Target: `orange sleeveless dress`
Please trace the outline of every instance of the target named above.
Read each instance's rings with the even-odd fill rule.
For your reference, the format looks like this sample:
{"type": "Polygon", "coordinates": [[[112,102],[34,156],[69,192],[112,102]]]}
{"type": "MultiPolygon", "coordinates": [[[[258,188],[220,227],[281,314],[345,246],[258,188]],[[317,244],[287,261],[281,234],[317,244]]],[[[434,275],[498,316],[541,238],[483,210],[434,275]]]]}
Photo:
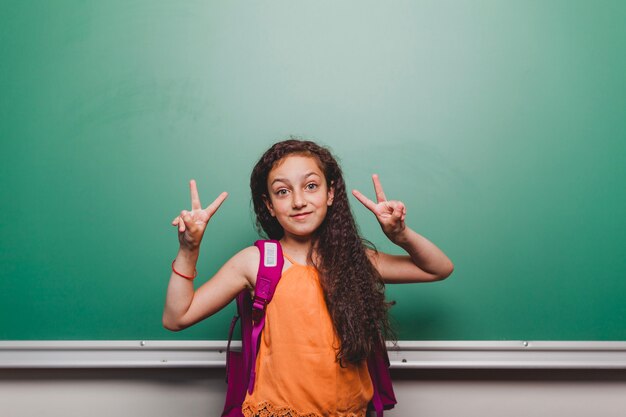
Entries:
{"type": "Polygon", "coordinates": [[[349,364],[342,368],[336,361],[336,350],[339,343],[326,305],[317,270],[313,267],[297,264],[285,255],[292,264],[282,275],[273,298],[266,311],[266,321],[257,358],[255,387],[252,394],[247,394],[242,407],[243,414],[247,417],[267,417],[272,416],[291,417],[364,417],[368,403],[374,393],[366,362],[356,365],[349,364]]]}

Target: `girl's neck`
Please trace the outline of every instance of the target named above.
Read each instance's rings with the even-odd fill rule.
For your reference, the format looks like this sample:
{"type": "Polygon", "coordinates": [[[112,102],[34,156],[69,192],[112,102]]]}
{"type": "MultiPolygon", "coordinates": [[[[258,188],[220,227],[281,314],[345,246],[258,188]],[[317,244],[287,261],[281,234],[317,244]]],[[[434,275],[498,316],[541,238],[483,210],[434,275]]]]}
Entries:
{"type": "Polygon", "coordinates": [[[305,265],[310,264],[309,255],[313,243],[311,239],[298,239],[288,236],[284,236],[280,241],[283,251],[286,253],[297,262],[305,265]]]}

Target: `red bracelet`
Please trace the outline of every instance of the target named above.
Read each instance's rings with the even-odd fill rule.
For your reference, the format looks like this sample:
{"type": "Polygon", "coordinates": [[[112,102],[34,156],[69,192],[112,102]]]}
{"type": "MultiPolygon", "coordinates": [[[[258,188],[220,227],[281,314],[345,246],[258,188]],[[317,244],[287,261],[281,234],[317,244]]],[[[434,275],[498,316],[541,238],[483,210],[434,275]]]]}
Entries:
{"type": "Polygon", "coordinates": [[[194,271],[194,275],[192,276],[188,276],[184,275],[179,272],[175,270],[174,265],[176,259],[174,259],[171,266],[174,273],[184,278],[189,280],[193,280],[197,275],[197,270],[194,271]]]}

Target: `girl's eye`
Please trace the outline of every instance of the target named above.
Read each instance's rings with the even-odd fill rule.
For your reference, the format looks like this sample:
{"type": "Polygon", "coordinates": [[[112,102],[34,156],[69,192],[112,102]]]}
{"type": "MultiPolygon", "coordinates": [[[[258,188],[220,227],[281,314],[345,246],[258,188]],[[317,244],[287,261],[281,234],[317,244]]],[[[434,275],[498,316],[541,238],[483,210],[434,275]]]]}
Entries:
{"type": "Polygon", "coordinates": [[[276,194],[280,196],[283,196],[287,194],[287,190],[285,189],[280,189],[276,191],[276,194]]]}
{"type": "Polygon", "coordinates": [[[306,185],[306,189],[311,190],[313,190],[317,188],[318,187],[317,184],[313,183],[310,183],[306,185]]]}

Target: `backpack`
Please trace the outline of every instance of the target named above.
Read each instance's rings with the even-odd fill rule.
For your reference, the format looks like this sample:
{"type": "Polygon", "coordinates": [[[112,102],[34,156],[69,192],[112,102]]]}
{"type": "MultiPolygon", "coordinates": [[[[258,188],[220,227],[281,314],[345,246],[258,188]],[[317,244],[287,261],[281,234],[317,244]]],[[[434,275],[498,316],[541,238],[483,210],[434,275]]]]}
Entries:
{"type": "MultiPolygon", "coordinates": [[[[264,327],[266,306],[271,300],[282,273],[284,261],[280,244],[277,240],[257,240],[255,244],[260,252],[260,261],[255,288],[254,300],[247,289],[240,292],[236,297],[237,311],[231,322],[227,347],[226,372],[227,392],[222,417],[243,417],[241,410],[247,391],[252,394],[254,387],[256,357],[260,341],[260,335],[264,327]],[[241,351],[234,351],[230,349],[232,337],[236,323],[241,318],[241,351]]],[[[373,397],[368,406],[368,410],[376,411],[377,417],[383,417],[383,410],[392,409],[397,402],[393,390],[389,369],[389,360],[385,344],[382,340],[369,355],[367,363],[374,390],[373,397]]]]}

